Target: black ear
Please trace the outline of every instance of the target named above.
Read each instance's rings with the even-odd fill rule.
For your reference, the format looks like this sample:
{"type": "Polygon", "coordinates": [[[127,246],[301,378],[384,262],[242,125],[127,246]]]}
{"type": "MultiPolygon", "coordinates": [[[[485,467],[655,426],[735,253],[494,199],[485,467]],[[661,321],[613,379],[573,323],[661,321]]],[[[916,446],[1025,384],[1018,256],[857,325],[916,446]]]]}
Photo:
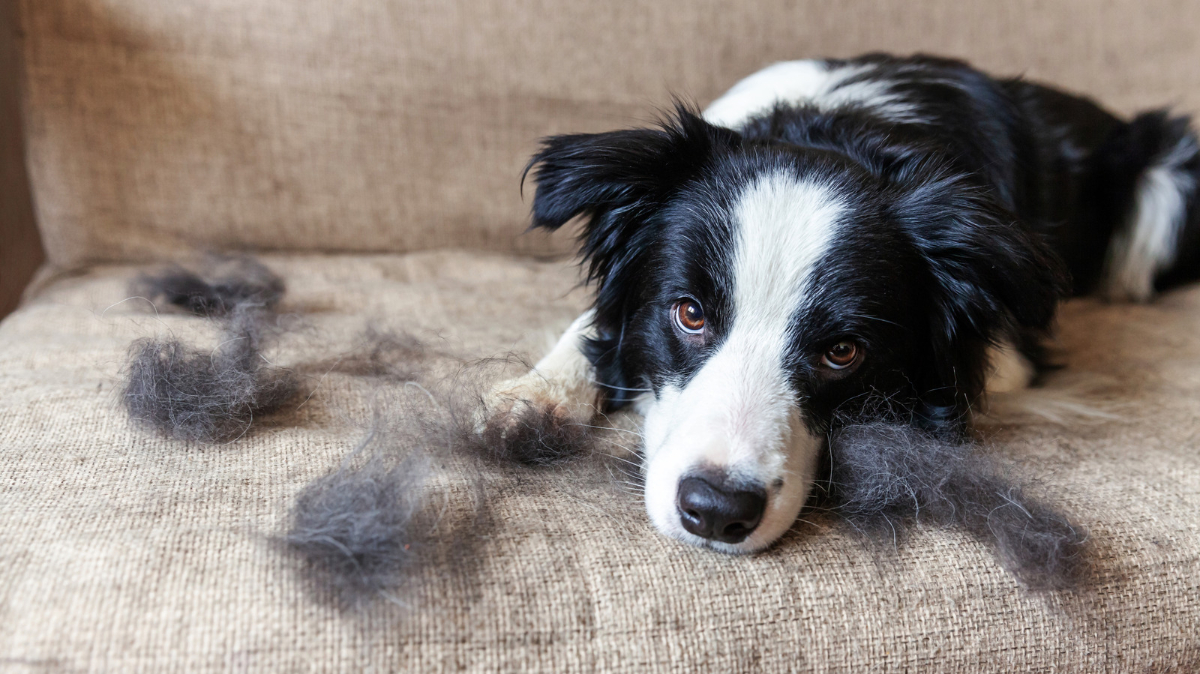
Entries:
{"type": "Polygon", "coordinates": [[[561,135],[543,139],[541,150],[531,159],[525,174],[531,173],[537,185],[532,211],[532,227],[556,230],[578,215],[585,218],[581,243],[582,253],[589,262],[589,277],[603,282],[650,218],[683,183],[699,174],[719,147],[733,145],[740,140],[735,132],[710,125],[688,108],[678,105],[674,115],[666,119],[656,128],[641,128],[594,134],[561,135]]]}
{"type": "Polygon", "coordinates": [[[1050,331],[1058,303],[1069,287],[1064,265],[1043,240],[996,200],[991,190],[967,176],[935,171],[909,177],[893,202],[894,216],[908,234],[928,267],[929,338],[933,351],[929,365],[931,379],[924,383],[923,399],[938,415],[953,410],[960,416],[984,388],[987,367],[986,346],[1007,337],[1021,343],[1050,331]]]}

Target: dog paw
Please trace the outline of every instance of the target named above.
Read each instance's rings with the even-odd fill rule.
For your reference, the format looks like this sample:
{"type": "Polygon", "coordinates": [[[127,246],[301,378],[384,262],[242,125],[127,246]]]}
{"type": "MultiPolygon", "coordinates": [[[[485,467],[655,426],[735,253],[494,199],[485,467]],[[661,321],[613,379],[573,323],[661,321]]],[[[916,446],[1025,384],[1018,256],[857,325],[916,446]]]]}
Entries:
{"type": "Polygon", "coordinates": [[[488,455],[530,465],[540,465],[554,463],[579,454],[586,444],[597,408],[596,397],[591,385],[552,379],[534,371],[525,376],[502,383],[485,396],[482,407],[475,421],[475,429],[488,455]]]}
{"type": "Polygon", "coordinates": [[[503,382],[491,390],[484,398],[483,407],[476,423],[476,429],[481,432],[487,427],[498,428],[512,427],[519,421],[532,413],[545,414],[565,422],[586,424],[596,415],[598,401],[590,384],[562,380],[546,376],[535,370],[521,377],[503,382]]]}

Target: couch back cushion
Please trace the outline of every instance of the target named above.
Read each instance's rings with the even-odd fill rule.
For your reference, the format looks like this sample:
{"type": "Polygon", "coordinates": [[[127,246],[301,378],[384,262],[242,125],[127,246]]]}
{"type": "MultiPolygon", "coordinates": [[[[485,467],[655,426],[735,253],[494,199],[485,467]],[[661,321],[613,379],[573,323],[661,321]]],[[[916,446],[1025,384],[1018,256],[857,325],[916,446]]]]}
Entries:
{"type": "Polygon", "coordinates": [[[887,0],[744,0],[738,3],[650,0],[559,2],[527,0],[19,0],[24,58],[29,159],[40,225],[51,262],[67,267],[91,260],[156,260],[185,248],[366,251],[402,251],[450,246],[544,253],[563,250],[569,238],[525,234],[527,206],[519,188],[521,171],[541,135],[574,131],[595,131],[649,122],[674,93],[703,104],[750,72],[772,61],[822,55],[845,56],[872,50],[932,52],[963,57],[1000,74],[1024,74],[1094,95],[1121,112],[1163,103],[1194,110],[1200,103],[1200,3],[1184,0],[972,2],[937,0],[898,3],[887,0]]]}

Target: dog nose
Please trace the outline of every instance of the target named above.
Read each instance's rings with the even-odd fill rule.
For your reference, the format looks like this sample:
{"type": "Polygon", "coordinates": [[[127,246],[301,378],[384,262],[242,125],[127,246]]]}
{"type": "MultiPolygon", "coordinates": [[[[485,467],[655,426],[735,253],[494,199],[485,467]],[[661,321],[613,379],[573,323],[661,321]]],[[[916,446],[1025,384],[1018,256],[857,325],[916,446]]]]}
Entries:
{"type": "Polygon", "coordinates": [[[694,535],[731,544],[740,543],[757,527],[762,518],[766,504],[765,492],[758,490],[741,490],[723,489],[702,477],[692,477],[683,479],[678,486],[677,507],[683,527],[694,535]]]}

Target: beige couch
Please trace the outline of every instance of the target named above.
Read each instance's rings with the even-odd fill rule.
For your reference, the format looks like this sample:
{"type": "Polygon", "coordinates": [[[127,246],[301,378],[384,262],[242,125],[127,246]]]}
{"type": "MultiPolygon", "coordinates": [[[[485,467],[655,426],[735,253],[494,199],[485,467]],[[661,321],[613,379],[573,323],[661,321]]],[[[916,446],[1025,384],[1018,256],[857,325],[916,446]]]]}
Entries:
{"type": "MultiPolygon", "coordinates": [[[[1080,395],[1111,413],[1103,418],[1034,419],[989,430],[999,452],[1036,464],[1049,490],[1092,531],[1097,573],[1087,589],[1059,594],[1023,591],[981,544],[954,531],[919,529],[894,552],[872,548],[833,518],[813,512],[770,552],[733,558],[681,546],[654,534],[639,505],[584,469],[489,473],[487,496],[497,518],[466,567],[425,569],[402,602],[348,613],[315,599],[273,539],[286,527],[287,508],[303,485],[337,465],[359,436],[371,393],[357,377],[335,373],[313,383],[314,397],[226,447],[187,446],[129,427],[115,394],[126,349],[136,337],[171,334],[205,344],[212,326],[122,300],[135,269],[197,249],[253,249],[290,284],[283,310],[301,315],[309,326],[271,349],[273,361],[295,367],[346,347],[368,323],[438,335],[459,354],[537,353],[587,302],[563,253],[570,239],[527,234],[518,176],[539,135],[644,123],[673,92],[705,102],[739,77],[772,60],[873,50],[928,51],[966,57],[999,73],[1023,73],[1094,94],[1124,113],[1163,103],[1200,110],[1200,4],[1192,2],[880,2],[626,0],[584,3],[385,0],[21,0],[17,6],[28,163],[38,224],[48,258],[20,308],[0,324],[0,671],[779,671],[1200,671],[1200,288],[1183,289],[1150,306],[1124,307],[1079,300],[1064,307],[1061,332],[1070,368],[1050,389],[1091,381],[1080,395]]],[[[450,524],[470,515],[465,476],[439,472],[450,524]]]]}

